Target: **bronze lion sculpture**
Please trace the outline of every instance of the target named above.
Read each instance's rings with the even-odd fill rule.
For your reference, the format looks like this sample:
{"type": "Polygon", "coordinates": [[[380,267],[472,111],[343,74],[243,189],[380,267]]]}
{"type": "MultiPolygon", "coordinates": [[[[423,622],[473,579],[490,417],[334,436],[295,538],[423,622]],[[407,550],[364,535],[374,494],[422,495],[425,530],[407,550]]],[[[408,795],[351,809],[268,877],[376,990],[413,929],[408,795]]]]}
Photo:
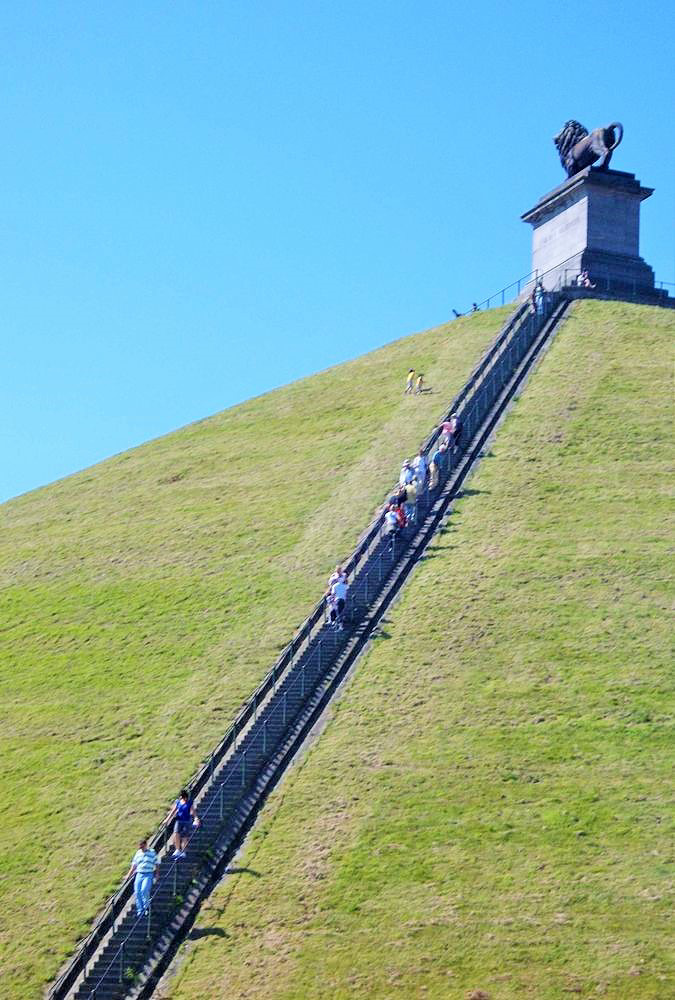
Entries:
{"type": "Polygon", "coordinates": [[[578,122],[570,119],[553,139],[557,148],[562,166],[570,178],[585,168],[597,163],[597,169],[607,169],[614,149],[619,145],[623,137],[623,126],[618,121],[595,129],[590,133],[578,122]]]}

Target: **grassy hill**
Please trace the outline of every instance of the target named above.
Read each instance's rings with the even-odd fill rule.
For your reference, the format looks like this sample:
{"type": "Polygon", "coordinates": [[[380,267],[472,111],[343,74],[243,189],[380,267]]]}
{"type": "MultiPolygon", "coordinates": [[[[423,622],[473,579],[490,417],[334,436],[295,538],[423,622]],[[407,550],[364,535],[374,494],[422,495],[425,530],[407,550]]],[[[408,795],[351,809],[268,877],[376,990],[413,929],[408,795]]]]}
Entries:
{"type": "Polygon", "coordinates": [[[494,1000],[593,998],[632,1000],[673,996],[668,892],[672,870],[672,816],[667,798],[672,781],[672,689],[669,656],[669,472],[671,465],[673,312],[618,303],[580,302],[495,440],[494,448],[335,709],[332,721],[304,760],[274,794],[241,859],[242,873],[227,878],[202,911],[195,940],[168,992],[174,1000],[222,996],[260,1000],[427,998],[461,1000],[481,989],[494,1000]]]}
{"type": "Polygon", "coordinates": [[[0,743],[8,815],[0,858],[0,995],[16,1000],[37,997],[120,880],[138,837],[154,829],[180,785],[193,773],[320,594],[327,572],[349,551],[395,477],[401,458],[415,449],[498,330],[508,309],[467,318],[399,341],[383,349],[227,411],[0,507],[0,696],[4,712],[0,743]],[[409,366],[423,370],[435,393],[415,398],[401,396],[409,366]]]}

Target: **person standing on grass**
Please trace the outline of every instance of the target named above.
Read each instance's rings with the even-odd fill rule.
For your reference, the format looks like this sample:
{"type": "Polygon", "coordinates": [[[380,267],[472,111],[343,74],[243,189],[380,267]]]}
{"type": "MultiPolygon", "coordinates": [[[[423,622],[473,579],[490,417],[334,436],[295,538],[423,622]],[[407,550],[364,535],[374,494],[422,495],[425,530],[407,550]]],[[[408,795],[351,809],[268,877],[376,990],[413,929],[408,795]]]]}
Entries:
{"type": "Polygon", "coordinates": [[[415,389],[415,394],[419,394],[423,392],[424,378],[423,373],[420,373],[417,379],[415,389]]]}
{"type": "Polygon", "coordinates": [[[186,857],[186,850],[190,835],[192,826],[199,827],[200,821],[195,809],[193,801],[186,789],[182,789],[179,797],[175,802],[168,815],[167,822],[175,821],[173,842],[175,848],[173,858],[178,860],[186,857]]]}
{"type": "Polygon", "coordinates": [[[131,865],[126,877],[135,875],[134,888],[136,908],[138,916],[143,916],[149,911],[150,896],[155,872],[159,864],[156,852],[148,847],[147,840],[143,839],[139,842],[139,847],[132,860],[131,865]]]}
{"type": "Polygon", "coordinates": [[[404,394],[412,394],[413,390],[413,386],[415,375],[415,369],[410,369],[408,373],[404,394]]]}

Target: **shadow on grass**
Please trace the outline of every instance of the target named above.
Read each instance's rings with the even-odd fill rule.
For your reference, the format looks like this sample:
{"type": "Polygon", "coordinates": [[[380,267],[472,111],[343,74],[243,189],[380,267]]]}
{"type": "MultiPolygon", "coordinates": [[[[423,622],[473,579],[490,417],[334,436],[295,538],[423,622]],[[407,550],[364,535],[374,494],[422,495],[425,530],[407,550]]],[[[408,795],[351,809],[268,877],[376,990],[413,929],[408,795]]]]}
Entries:
{"type": "Polygon", "coordinates": [[[219,927],[206,927],[204,928],[196,928],[191,931],[188,936],[188,939],[192,941],[211,936],[222,938],[230,938],[226,931],[219,927]]]}
{"type": "Polygon", "coordinates": [[[247,874],[252,876],[258,878],[262,877],[260,872],[256,870],[246,867],[228,867],[225,871],[225,875],[236,875],[247,874]]]}
{"type": "Polygon", "coordinates": [[[380,639],[387,640],[391,639],[391,634],[387,631],[383,629],[378,629],[374,636],[375,639],[380,640],[380,639]]]}
{"type": "Polygon", "coordinates": [[[443,551],[453,551],[458,546],[450,545],[444,545],[442,546],[434,546],[434,548],[420,557],[419,562],[425,562],[439,557],[443,551]]]}
{"type": "Polygon", "coordinates": [[[471,488],[462,489],[456,496],[456,499],[460,499],[481,494],[485,494],[489,495],[491,491],[471,488]]]}

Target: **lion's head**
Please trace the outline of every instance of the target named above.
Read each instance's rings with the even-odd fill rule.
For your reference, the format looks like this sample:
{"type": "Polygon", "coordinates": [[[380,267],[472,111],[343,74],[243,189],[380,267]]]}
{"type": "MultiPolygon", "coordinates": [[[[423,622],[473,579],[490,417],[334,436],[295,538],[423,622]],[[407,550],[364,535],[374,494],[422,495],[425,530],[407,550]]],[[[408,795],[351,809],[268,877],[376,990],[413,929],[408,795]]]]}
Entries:
{"type": "Polygon", "coordinates": [[[588,130],[577,121],[571,120],[566,122],[560,131],[554,138],[554,142],[557,148],[562,166],[566,170],[568,170],[568,158],[571,151],[577,142],[589,135],[588,130]]]}

